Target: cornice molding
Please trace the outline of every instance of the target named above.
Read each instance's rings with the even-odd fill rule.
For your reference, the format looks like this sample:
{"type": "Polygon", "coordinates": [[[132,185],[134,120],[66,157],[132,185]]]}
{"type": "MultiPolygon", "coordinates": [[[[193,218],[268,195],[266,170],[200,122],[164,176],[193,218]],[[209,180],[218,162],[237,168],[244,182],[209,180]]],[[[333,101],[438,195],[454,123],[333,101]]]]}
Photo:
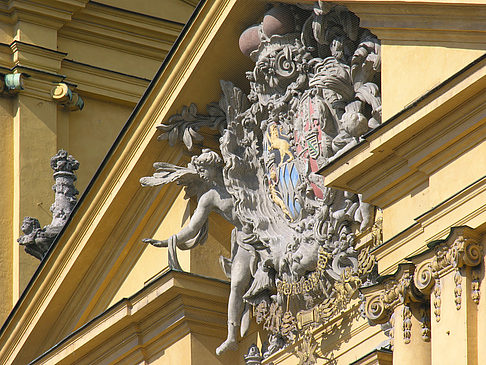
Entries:
{"type": "Polygon", "coordinates": [[[451,227],[468,226],[476,228],[483,224],[486,218],[486,206],[484,202],[486,198],[486,176],[484,176],[432,208],[420,216],[415,218],[415,223],[382,244],[374,248],[372,252],[380,263],[380,272],[384,274],[390,273],[396,270],[397,266],[396,254],[400,251],[403,259],[406,257],[418,255],[427,250],[427,244],[431,242],[442,240],[450,234],[451,227]],[[408,250],[404,249],[407,247],[411,248],[408,250]]]}
{"type": "Polygon", "coordinates": [[[183,25],[175,22],[143,15],[93,3],[88,3],[86,8],[76,14],[71,21],[59,31],[59,36],[96,45],[100,45],[161,61],[176,39],[182,29],[183,25]]]}
{"type": "Polygon", "coordinates": [[[113,348],[120,348],[132,336],[137,337],[140,349],[149,357],[154,350],[159,352],[178,339],[189,333],[197,333],[213,336],[223,332],[226,326],[226,302],[229,288],[229,284],[218,280],[200,277],[192,274],[170,271],[159,277],[130,298],[122,300],[64,339],[31,363],[38,364],[56,363],[80,358],[84,356],[95,359],[105,359],[118,360],[111,357],[113,348]],[[98,348],[93,351],[94,346],[98,348]]]}
{"type": "Polygon", "coordinates": [[[389,43],[394,44],[402,41],[448,43],[472,43],[483,49],[486,35],[486,7],[485,3],[474,2],[455,4],[451,3],[438,6],[430,2],[410,1],[399,3],[388,1],[340,1],[360,17],[360,25],[371,30],[385,44],[389,43]]]}
{"type": "Polygon", "coordinates": [[[29,76],[26,81],[26,88],[21,92],[46,101],[52,101],[50,93],[54,83],[65,82],[73,86],[79,85],[78,91],[86,95],[99,99],[103,99],[133,106],[137,103],[151,81],[143,78],[66,59],[67,53],[54,50],[18,41],[9,44],[0,43],[0,68],[3,68],[5,73],[14,71],[25,73],[29,76]]]}
{"type": "Polygon", "coordinates": [[[67,53],[58,51],[35,45],[15,40],[10,45],[12,53],[13,62],[15,66],[24,66],[49,72],[58,73],[61,67],[61,62],[67,55],[67,53]]]}
{"type": "Polygon", "coordinates": [[[61,71],[66,74],[66,79],[73,83],[78,85],[78,90],[84,94],[100,99],[105,99],[131,105],[135,105],[140,99],[150,82],[150,80],[105,69],[85,64],[70,60],[63,60],[61,71]]]}
{"type": "Polygon", "coordinates": [[[12,23],[19,21],[24,21],[45,26],[56,29],[60,29],[63,25],[71,20],[73,13],[84,7],[88,2],[88,0],[50,0],[46,1],[32,0],[9,0],[7,4],[4,7],[0,8],[0,12],[8,14],[12,23]]]}

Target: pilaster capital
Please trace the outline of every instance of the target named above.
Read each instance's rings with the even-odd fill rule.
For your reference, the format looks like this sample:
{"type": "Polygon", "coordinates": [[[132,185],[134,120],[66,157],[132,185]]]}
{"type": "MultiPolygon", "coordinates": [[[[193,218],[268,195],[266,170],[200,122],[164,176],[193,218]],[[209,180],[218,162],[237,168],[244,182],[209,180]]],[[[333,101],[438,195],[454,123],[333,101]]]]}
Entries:
{"type": "Polygon", "coordinates": [[[388,322],[393,312],[398,305],[403,304],[407,304],[411,302],[419,302],[423,301],[423,297],[419,291],[415,288],[414,281],[414,264],[400,264],[398,269],[393,275],[383,276],[378,278],[378,284],[367,287],[360,288],[361,293],[364,295],[364,313],[370,322],[374,324],[382,324],[388,322]]]}
{"type": "Polygon", "coordinates": [[[428,244],[428,250],[420,254],[407,259],[417,267],[414,282],[417,288],[427,295],[429,294],[434,284],[434,280],[441,277],[454,270],[458,270],[464,267],[475,267],[481,264],[484,254],[479,234],[469,227],[465,226],[453,227],[448,237],[442,240],[434,241],[428,244]]]}

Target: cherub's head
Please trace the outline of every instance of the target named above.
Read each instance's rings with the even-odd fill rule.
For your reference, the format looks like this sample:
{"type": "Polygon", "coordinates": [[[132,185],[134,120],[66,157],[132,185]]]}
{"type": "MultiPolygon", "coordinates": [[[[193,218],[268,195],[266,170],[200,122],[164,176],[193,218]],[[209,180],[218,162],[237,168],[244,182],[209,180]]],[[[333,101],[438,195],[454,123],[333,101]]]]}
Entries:
{"type": "Polygon", "coordinates": [[[203,180],[208,182],[213,181],[217,178],[221,176],[223,162],[220,156],[215,152],[208,149],[203,149],[202,153],[198,156],[193,156],[191,162],[194,167],[197,171],[200,176],[203,180]]]}
{"type": "Polygon", "coordinates": [[[34,229],[40,229],[40,225],[39,221],[35,218],[29,217],[25,217],[22,224],[21,229],[23,233],[27,235],[33,232],[34,229]]]}

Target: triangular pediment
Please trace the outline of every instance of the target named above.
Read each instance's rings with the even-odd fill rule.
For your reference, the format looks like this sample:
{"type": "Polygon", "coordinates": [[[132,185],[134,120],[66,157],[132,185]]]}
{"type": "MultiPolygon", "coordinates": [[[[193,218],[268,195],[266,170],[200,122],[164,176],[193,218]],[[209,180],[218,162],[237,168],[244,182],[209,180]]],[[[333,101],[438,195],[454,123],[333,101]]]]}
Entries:
{"type": "MultiPolygon", "coordinates": [[[[165,120],[190,100],[202,106],[219,98],[219,84],[213,80],[235,78],[244,79],[244,72],[251,63],[237,52],[238,33],[233,27],[244,28],[258,19],[247,19],[240,15],[247,13],[249,2],[230,2],[208,1],[201,3],[143,97],[93,179],[59,238],[39,268],[2,329],[0,362],[25,364],[48,349],[88,321],[99,315],[138,286],[138,290],[168,266],[163,251],[149,248],[141,243],[141,239],[152,236],[159,228],[162,239],[166,229],[174,231],[185,222],[190,204],[183,200],[178,187],[165,187],[161,189],[145,189],[140,186],[140,178],[152,174],[154,161],[169,161],[176,164],[186,160],[182,148],[169,149],[167,142],[157,142],[155,126],[165,120]],[[224,53],[228,62],[225,67],[209,69],[205,66],[224,53]],[[203,89],[189,84],[208,85],[203,89]],[[170,210],[171,218],[162,223],[170,210]]],[[[229,241],[222,247],[219,243],[231,227],[216,218],[211,218],[212,224],[219,227],[201,250],[214,251],[215,262],[200,271],[210,275],[219,269],[217,259],[221,253],[228,256],[229,241]]],[[[190,263],[184,264],[184,252],[180,259],[185,269],[190,269],[190,263]]],[[[254,9],[263,9],[264,3],[256,2],[254,9]]]]}

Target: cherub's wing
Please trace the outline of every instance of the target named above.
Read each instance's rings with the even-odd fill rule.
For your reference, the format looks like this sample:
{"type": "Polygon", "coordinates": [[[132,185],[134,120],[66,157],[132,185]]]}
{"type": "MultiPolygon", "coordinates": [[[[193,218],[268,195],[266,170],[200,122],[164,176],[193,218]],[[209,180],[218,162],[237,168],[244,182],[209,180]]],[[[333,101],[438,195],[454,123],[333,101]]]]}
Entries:
{"type": "Polygon", "coordinates": [[[156,186],[168,184],[174,182],[185,187],[186,197],[187,198],[197,195],[199,189],[201,185],[201,179],[194,168],[177,166],[169,163],[162,162],[158,162],[153,165],[156,171],[151,177],[144,177],[140,179],[141,186],[156,186]]]}

